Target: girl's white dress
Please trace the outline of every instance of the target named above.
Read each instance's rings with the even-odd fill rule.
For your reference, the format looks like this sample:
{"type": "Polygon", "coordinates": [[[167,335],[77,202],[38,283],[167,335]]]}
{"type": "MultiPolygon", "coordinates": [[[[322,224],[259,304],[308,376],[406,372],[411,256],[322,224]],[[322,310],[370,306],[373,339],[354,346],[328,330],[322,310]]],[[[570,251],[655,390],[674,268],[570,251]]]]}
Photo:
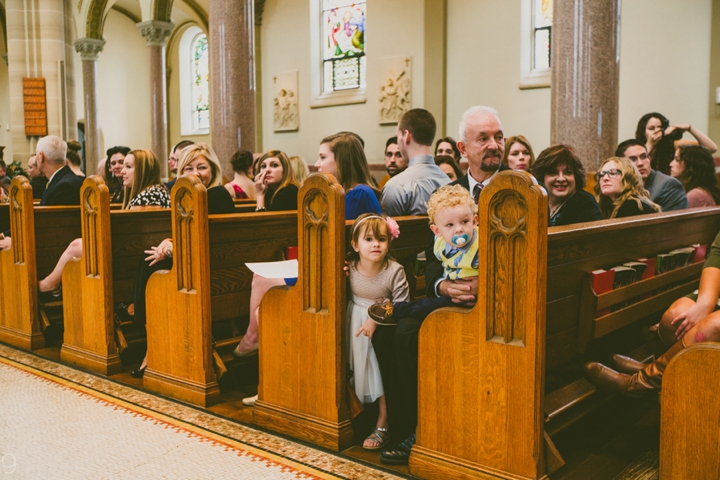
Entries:
{"type": "MultiPolygon", "coordinates": [[[[348,303],[347,316],[348,326],[347,331],[348,353],[348,361],[353,374],[352,380],[356,394],[363,404],[372,403],[384,394],[378,362],[370,339],[364,335],[355,336],[356,332],[369,317],[366,309],[376,301],[387,298],[395,302],[409,300],[409,289],[404,270],[398,263],[390,260],[386,268],[373,277],[366,277],[359,273],[352,264],[349,270],[349,277],[352,295],[348,303]]],[[[380,326],[376,328],[392,328],[380,326]]]]}

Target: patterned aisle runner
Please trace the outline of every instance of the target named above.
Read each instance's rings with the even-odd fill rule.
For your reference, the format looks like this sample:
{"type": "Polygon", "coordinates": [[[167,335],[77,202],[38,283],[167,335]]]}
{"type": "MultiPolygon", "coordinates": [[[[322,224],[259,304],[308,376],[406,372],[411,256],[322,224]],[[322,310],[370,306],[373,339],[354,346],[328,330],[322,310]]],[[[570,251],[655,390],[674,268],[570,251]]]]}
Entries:
{"type": "Polygon", "coordinates": [[[162,415],[137,407],[20,365],[12,365],[0,362],[0,478],[9,480],[22,479],[213,479],[294,479],[337,478],[307,466],[263,452],[162,415]]]}

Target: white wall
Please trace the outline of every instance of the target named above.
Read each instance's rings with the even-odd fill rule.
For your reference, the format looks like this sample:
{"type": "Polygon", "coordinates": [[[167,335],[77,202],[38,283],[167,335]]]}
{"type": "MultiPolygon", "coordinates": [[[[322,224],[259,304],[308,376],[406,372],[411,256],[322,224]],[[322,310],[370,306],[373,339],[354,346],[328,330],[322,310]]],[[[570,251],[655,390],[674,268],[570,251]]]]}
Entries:
{"type": "Polygon", "coordinates": [[[480,2],[475,0],[448,0],[447,81],[447,130],[449,135],[457,139],[457,130],[461,114],[471,106],[480,104],[494,107],[499,113],[506,136],[522,134],[528,138],[536,154],[549,145],[550,131],[550,88],[526,90],[520,90],[518,86],[520,79],[520,0],[488,0],[480,2]]]}
{"type": "MultiPolygon", "coordinates": [[[[105,46],[98,59],[98,99],[99,121],[101,132],[101,150],[103,154],[107,148],[118,145],[124,145],[134,149],[152,149],[150,110],[149,55],[146,43],[136,26],[129,18],[112,9],[107,16],[104,29],[105,46]]],[[[82,89],[82,81],[76,81],[78,120],[85,119],[82,89]]],[[[78,54],[75,61],[76,79],[82,79],[82,62],[78,54]]]]}
{"type": "Polygon", "coordinates": [[[619,130],[619,141],[633,137],[639,118],[646,113],[657,111],[668,117],[671,123],[694,125],[702,131],[707,132],[709,104],[711,18],[712,0],[684,0],[680,2],[669,0],[627,0],[622,2],[619,130]]]}
{"type": "Polygon", "coordinates": [[[395,126],[380,126],[378,122],[380,81],[379,68],[380,58],[389,56],[410,55],[413,59],[413,107],[423,107],[424,73],[424,48],[422,38],[424,27],[424,17],[422,2],[415,0],[367,0],[367,53],[368,57],[367,92],[367,103],[311,109],[309,105],[311,93],[310,84],[310,55],[309,0],[286,1],[268,0],[265,5],[261,35],[262,56],[263,122],[263,150],[280,149],[291,155],[301,155],[310,165],[315,162],[320,141],[325,136],[344,130],[354,131],[364,138],[369,163],[381,163],[386,139],[395,135],[395,126]],[[279,73],[295,70],[299,71],[299,132],[273,133],[272,118],[273,76],[279,73]]]}
{"type": "MultiPolygon", "coordinates": [[[[619,140],[633,137],[638,119],[645,113],[658,110],[676,123],[690,123],[703,130],[707,129],[709,77],[711,0],[688,0],[681,2],[670,0],[627,0],[622,2],[619,131],[619,140]]],[[[503,122],[506,135],[523,134],[531,141],[536,154],[550,144],[550,89],[520,90],[518,86],[520,75],[520,0],[509,1],[491,0],[480,2],[473,0],[448,0],[448,41],[447,66],[448,70],[447,123],[448,134],[455,136],[459,118],[467,107],[477,104],[491,105],[497,109],[503,122]]]]}

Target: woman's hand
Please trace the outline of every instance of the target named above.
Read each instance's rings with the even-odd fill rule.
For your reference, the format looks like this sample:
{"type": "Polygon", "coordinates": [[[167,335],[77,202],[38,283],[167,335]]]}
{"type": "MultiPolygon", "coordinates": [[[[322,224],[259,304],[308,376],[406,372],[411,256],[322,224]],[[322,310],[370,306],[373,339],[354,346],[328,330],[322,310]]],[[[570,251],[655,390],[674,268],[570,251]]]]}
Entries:
{"type": "Polygon", "coordinates": [[[145,252],[148,256],[145,260],[150,262],[151,266],[167,258],[171,258],[172,252],[173,244],[171,239],[166,239],[161,242],[157,247],[152,247],[148,250],[145,250],[145,252]]]}
{"type": "Polygon", "coordinates": [[[254,181],[258,197],[265,194],[267,190],[267,184],[265,183],[266,171],[262,171],[255,177],[254,181]]]}
{"type": "Polygon", "coordinates": [[[714,311],[714,306],[712,305],[708,307],[699,302],[698,302],[684,312],[675,317],[671,322],[671,325],[678,327],[675,333],[677,339],[680,339],[701,320],[714,311]]]}
{"type": "Polygon", "coordinates": [[[355,337],[359,337],[362,333],[363,334],[370,339],[372,339],[373,334],[376,328],[377,328],[377,324],[373,320],[368,318],[359,329],[356,333],[355,337]]]}
{"type": "MultiPolygon", "coordinates": [[[[646,141],[649,146],[648,150],[652,150],[653,147],[662,139],[663,135],[663,129],[659,128],[655,130],[648,136],[646,141]]],[[[670,128],[672,127],[667,127],[670,128]]]]}

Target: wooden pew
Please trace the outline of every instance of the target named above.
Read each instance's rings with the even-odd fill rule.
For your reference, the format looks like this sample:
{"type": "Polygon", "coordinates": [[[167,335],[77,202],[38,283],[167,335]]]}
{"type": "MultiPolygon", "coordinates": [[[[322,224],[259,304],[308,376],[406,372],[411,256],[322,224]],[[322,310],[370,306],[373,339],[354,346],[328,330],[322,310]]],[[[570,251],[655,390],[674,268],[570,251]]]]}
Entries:
{"type": "Polygon", "coordinates": [[[32,350],[44,347],[45,343],[38,313],[37,286],[38,278],[42,278],[51,272],[63,252],[73,239],[80,237],[80,216],[78,207],[33,207],[32,189],[27,179],[23,177],[16,177],[11,184],[9,214],[12,240],[12,249],[0,252],[0,330],[0,340],[21,348],[32,350]]]}
{"type": "Polygon", "coordinates": [[[684,350],[674,357],[669,363],[662,379],[661,410],[660,469],[660,480],[682,479],[713,480],[718,478],[720,467],[720,399],[717,394],[720,389],[720,343],[701,343],[684,350]]]}
{"type": "MultiPolygon", "coordinates": [[[[266,212],[207,216],[207,193],[197,179],[182,177],[177,182],[172,194],[172,228],[174,243],[174,265],[170,271],[161,271],[153,274],[146,290],[147,304],[148,365],[144,379],[144,386],[149,389],[196,405],[209,406],[220,401],[217,376],[213,367],[214,346],[234,347],[240,338],[224,341],[213,337],[213,323],[248,315],[252,274],[245,266],[245,262],[261,262],[279,260],[286,248],[297,244],[297,212],[266,212]]],[[[219,355],[215,355],[216,362],[220,363],[219,355]]]]}
{"type": "Polygon", "coordinates": [[[9,204],[0,204],[0,232],[4,232],[4,231],[9,229],[10,227],[9,204]]]}
{"type": "MultiPolygon", "coordinates": [[[[629,328],[654,313],[658,315],[678,297],[697,288],[701,265],[691,265],[599,296],[587,288],[587,272],[601,268],[608,268],[696,243],[710,244],[720,228],[720,208],[697,209],[550,228],[547,235],[547,268],[534,271],[534,263],[543,263],[542,251],[537,249],[539,261],[528,261],[524,254],[534,255],[532,235],[545,236],[545,224],[531,221],[540,213],[533,214],[535,187],[524,186],[515,172],[502,173],[482,193],[480,211],[481,238],[487,238],[495,250],[503,246],[499,239],[515,235],[517,246],[508,255],[513,264],[480,261],[490,269],[481,277],[480,292],[486,291],[484,285],[496,285],[471,312],[452,310],[437,312],[422,324],[419,349],[419,419],[417,443],[410,460],[411,473],[430,478],[445,478],[451,470],[473,478],[489,474],[514,478],[540,478],[547,473],[543,453],[543,430],[555,432],[591,408],[598,392],[581,377],[544,386],[545,378],[568,366],[578,367],[589,358],[580,354],[612,333],[629,334],[629,328]],[[491,355],[491,370],[479,369],[478,360],[488,358],[485,352],[499,349],[485,322],[494,317],[494,324],[524,333],[523,347],[542,356],[522,368],[509,340],[504,360],[491,355]],[[530,381],[524,394],[505,395],[524,387],[526,378],[533,378],[545,399],[530,399],[530,381]],[[535,319],[526,319],[535,308],[546,311],[547,324],[541,333],[535,319]],[[636,302],[596,318],[597,308],[614,306],[626,301],[636,302]],[[459,325],[465,333],[470,324],[487,334],[479,341],[475,335],[460,336],[459,325]],[[520,217],[514,204],[526,205],[525,224],[514,221],[520,217]],[[545,298],[546,304],[535,307],[534,298],[545,298]],[[456,400],[442,403],[434,399],[449,398],[456,400]],[[445,345],[463,345],[449,351],[445,345]],[[509,204],[505,198],[523,199],[509,204]],[[526,285],[522,288],[508,289],[511,285],[526,285]],[[480,410],[465,405],[484,405],[480,410]],[[537,425],[544,418],[544,429],[537,425]]],[[[594,359],[603,360],[608,349],[593,348],[594,359]]],[[[485,245],[481,259],[494,250],[485,245]]]]}
{"type": "Polygon", "coordinates": [[[543,410],[545,347],[545,278],[547,246],[547,201],[543,192],[526,174],[509,172],[498,176],[483,190],[479,205],[479,255],[482,274],[478,278],[478,302],[473,309],[452,308],[436,311],[423,322],[419,338],[419,364],[417,441],[409,458],[412,474],[426,478],[485,478],[496,475],[506,478],[543,478],[545,471],[543,448],[543,410]]]}
{"type": "MultiPolygon", "coordinates": [[[[352,444],[353,434],[346,399],[346,353],[343,348],[346,341],[346,281],[343,269],[352,221],[344,222],[344,193],[335,180],[325,174],[314,174],[308,178],[299,192],[297,228],[302,234],[298,239],[299,275],[296,287],[280,287],[270,290],[263,299],[260,311],[260,371],[259,398],[253,410],[253,421],[260,426],[334,450],[342,450],[352,444]]],[[[431,237],[426,217],[397,218],[402,235],[392,244],[396,259],[403,265],[413,264],[417,253],[424,250],[431,237]]]]}
{"type": "Polygon", "coordinates": [[[140,258],[145,258],[144,250],[171,236],[170,209],[134,211],[111,210],[108,189],[99,175],[85,179],[81,192],[81,218],[83,246],[83,256],[68,263],[63,271],[64,333],[61,355],[62,360],[105,375],[111,375],[122,370],[115,337],[114,305],[116,299],[130,303],[133,283],[140,258]]]}

